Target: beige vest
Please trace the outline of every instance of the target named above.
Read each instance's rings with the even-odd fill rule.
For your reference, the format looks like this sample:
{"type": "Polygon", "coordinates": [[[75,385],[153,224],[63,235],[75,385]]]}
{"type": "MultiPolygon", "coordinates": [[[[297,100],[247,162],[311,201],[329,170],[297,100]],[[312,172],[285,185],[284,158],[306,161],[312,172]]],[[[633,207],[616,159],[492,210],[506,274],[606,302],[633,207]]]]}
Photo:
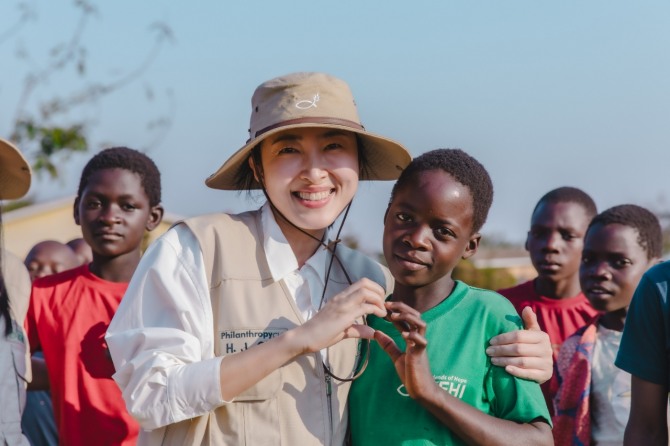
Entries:
{"type": "MultiPolygon", "coordinates": [[[[151,444],[176,445],[343,445],[347,422],[347,397],[350,384],[327,379],[324,372],[320,352],[302,356],[278,369],[227,404],[220,407],[210,414],[168,426],[151,433],[151,444]]],[[[263,247],[260,212],[254,211],[236,215],[219,214],[197,217],[184,222],[194,233],[201,247],[209,281],[214,322],[215,356],[221,356],[243,351],[305,322],[283,281],[273,282],[263,247]]],[[[368,277],[390,290],[392,282],[387,270],[365,256],[344,246],[338,246],[337,252],[352,280],[368,277]]],[[[349,377],[356,366],[358,341],[352,339],[343,341],[327,349],[330,368],[337,376],[349,377]]],[[[331,296],[347,287],[348,283],[336,260],[333,264],[326,295],[331,296]]]]}

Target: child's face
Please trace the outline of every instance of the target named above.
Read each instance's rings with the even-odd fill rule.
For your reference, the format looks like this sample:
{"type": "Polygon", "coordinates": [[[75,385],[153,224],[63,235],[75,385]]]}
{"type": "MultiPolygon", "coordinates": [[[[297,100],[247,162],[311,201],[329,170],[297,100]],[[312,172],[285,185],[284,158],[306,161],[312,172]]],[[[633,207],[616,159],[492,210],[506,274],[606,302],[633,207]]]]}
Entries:
{"type": "Polygon", "coordinates": [[[590,220],[584,208],[580,204],[569,202],[549,203],[545,202],[540,204],[531,218],[531,227],[527,235],[526,248],[529,252],[531,261],[539,276],[557,282],[577,277],[579,269],[583,244],[583,239],[590,220]]]}
{"type": "Polygon", "coordinates": [[[68,246],[74,251],[77,256],[79,260],[80,264],[89,264],[92,260],[92,252],[90,247],[83,238],[77,238],[67,243],[68,246]]]}
{"type": "Polygon", "coordinates": [[[384,254],[390,270],[398,284],[413,287],[421,287],[436,284],[443,278],[450,280],[452,271],[461,258],[467,258],[476,252],[479,240],[479,234],[472,234],[473,206],[470,190],[441,169],[419,172],[415,179],[409,181],[397,191],[386,213],[383,240],[384,254]]]}
{"type": "MultiPolygon", "coordinates": [[[[333,223],[344,208],[352,199],[357,189],[359,168],[357,143],[354,134],[350,132],[320,128],[289,129],[267,138],[261,146],[261,157],[264,181],[267,193],[273,203],[282,214],[298,227],[318,234],[333,223]]],[[[278,222],[283,230],[287,224],[278,217],[278,222]]]]}
{"type": "Polygon", "coordinates": [[[64,244],[53,241],[46,241],[38,244],[30,251],[24,262],[30,274],[31,281],[43,277],[61,272],[75,267],[79,265],[78,258],[71,248],[64,244]]]}
{"type": "Polygon", "coordinates": [[[114,257],[133,252],[139,252],[144,232],[155,228],[160,221],[161,213],[157,211],[158,206],[152,208],[138,174],[125,169],[113,168],[96,171],[92,174],[75,208],[75,221],[81,226],[83,237],[91,247],[95,257],[114,257]]]}
{"type": "Polygon", "coordinates": [[[636,229],[629,226],[618,224],[611,224],[605,225],[597,224],[590,229],[586,235],[580,270],[580,281],[582,290],[594,308],[603,312],[610,312],[629,307],[634,291],[643,274],[648,268],[651,262],[647,257],[647,253],[638,242],[639,233],[636,229]]]}

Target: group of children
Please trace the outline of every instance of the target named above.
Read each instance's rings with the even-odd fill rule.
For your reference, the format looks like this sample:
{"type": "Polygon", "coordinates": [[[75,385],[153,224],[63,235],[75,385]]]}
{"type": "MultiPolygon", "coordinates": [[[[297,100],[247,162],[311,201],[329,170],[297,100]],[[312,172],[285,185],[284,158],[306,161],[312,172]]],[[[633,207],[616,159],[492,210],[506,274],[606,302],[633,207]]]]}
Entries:
{"type": "MultiPolygon", "coordinates": [[[[302,75],[284,78],[263,94],[282,95],[312,83],[318,87],[311,106],[295,107],[298,115],[255,119],[253,113],[274,113],[281,102],[254,98],[251,142],[235,154],[209,182],[211,187],[263,189],[269,202],[259,213],[228,216],[225,225],[207,219],[189,220],[171,231],[141,259],[141,238],[162,221],[160,173],[148,156],[127,148],[104,149],[84,167],[74,205],[75,219],[93,253],[89,263],[34,280],[25,326],[31,352],[43,352],[44,360],[33,356],[33,388],[50,388],[61,445],[134,444],[138,439],[145,444],[219,444],[225,441],[277,444],[301,438],[301,444],[510,444],[576,444],[622,442],[630,405],[630,376],[613,365],[621,342],[618,364],[638,378],[664,388],[667,407],[667,368],[637,372],[638,362],[630,357],[641,339],[653,337],[662,349],[664,339],[651,329],[622,336],[627,309],[642,275],[661,257],[661,225],[650,211],[635,205],[616,206],[598,214],[593,200],[579,188],[563,187],[545,194],[533,209],[526,244],[537,278],[499,293],[475,288],[451,277],[457,263],[476,254],[493,196],[493,184],[484,166],[460,149],[431,150],[409,162],[398,148],[377,147],[381,139],[358,127],[358,117],[327,109],[330,91],[339,88],[337,81],[302,75]],[[383,249],[388,271],[328,239],[326,229],[350,203],[359,174],[362,179],[396,179],[384,219],[383,249]],[[557,368],[550,380],[549,366],[526,366],[552,357],[557,368]],[[296,265],[283,268],[281,258],[291,252],[296,265]],[[552,352],[541,332],[524,330],[524,323],[547,332],[552,352]],[[260,309],[289,296],[280,309],[260,309]],[[237,317],[250,321],[247,325],[231,321],[237,317]],[[392,157],[390,170],[381,160],[392,157]],[[245,269],[252,261],[259,271],[245,269]]],[[[667,309],[667,300],[649,301],[641,289],[630,312],[644,325],[648,307],[667,309]]],[[[58,265],[76,265],[67,253],[59,252],[58,265]]],[[[664,274],[652,268],[648,289],[664,274]]]]}
{"type": "MultiPolygon", "coordinates": [[[[632,391],[631,378],[635,383],[638,368],[655,355],[644,356],[643,362],[627,359],[631,352],[617,354],[623,339],[629,339],[627,350],[634,350],[648,344],[634,337],[645,325],[661,331],[665,323],[650,323],[650,314],[638,315],[638,321],[623,333],[629,305],[644,273],[660,261],[662,253],[662,231],[658,218],[647,209],[631,204],[615,206],[597,214],[594,202],[585,192],[575,188],[565,187],[550,191],[541,198],[533,211],[526,243],[537,277],[529,282],[499,292],[510,300],[518,310],[529,306],[536,312],[540,326],[549,334],[554,352],[555,374],[542,387],[554,423],[553,434],[557,445],[600,444],[624,444],[624,436],[627,444],[665,444],[667,440],[667,384],[654,395],[660,402],[644,421],[654,420],[654,432],[640,420],[634,421],[632,414],[647,404],[638,392],[632,391]],[[666,431],[653,439],[648,434],[666,431]]],[[[648,293],[640,290],[637,302],[648,293]]],[[[658,377],[663,369],[654,369],[658,377]]]]}

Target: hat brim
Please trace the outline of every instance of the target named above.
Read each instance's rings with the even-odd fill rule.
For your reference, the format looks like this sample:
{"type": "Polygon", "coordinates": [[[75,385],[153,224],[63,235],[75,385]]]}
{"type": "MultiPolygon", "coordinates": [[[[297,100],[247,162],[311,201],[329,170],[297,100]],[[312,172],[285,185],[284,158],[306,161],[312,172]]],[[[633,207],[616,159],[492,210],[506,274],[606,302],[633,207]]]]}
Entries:
{"type": "MultiPolygon", "coordinates": [[[[206,179],[205,183],[209,188],[224,190],[241,190],[237,183],[238,173],[243,169],[248,168],[247,161],[254,147],[270,136],[283,131],[296,128],[323,128],[349,131],[358,135],[363,142],[366,157],[368,164],[368,171],[364,173],[360,180],[396,180],[402,171],[411,162],[411,156],[404,146],[390,139],[368,132],[363,129],[354,128],[344,125],[305,123],[300,123],[274,128],[251,140],[224,162],[220,168],[206,179]]],[[[261,189],[260,183],[254,181],[250,189],[261,189]]]]}
{"type": "Polygon", "coordinates": [[[17,147],[5,140],[0,138],[0,200],[9,200],[21,198],[28,192],[31,184],[31,171],[30,166],[17,147]]]}

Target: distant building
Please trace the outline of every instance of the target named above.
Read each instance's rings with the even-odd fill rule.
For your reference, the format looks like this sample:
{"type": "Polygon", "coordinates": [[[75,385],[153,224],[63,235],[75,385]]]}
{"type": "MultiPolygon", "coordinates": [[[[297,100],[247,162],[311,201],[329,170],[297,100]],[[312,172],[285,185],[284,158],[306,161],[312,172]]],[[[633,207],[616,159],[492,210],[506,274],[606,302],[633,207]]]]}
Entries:
{"type": "MultiPolygon", "coordinates": [[[[71,196],[53,201],[35,204],[11,211],[5,212],[2,216],[5,248],[22,259],[26,257],[31,248],[38,242],[46,240],[53,240],[65,243],[71,240],[82,236],[80,227],[74,223],[73,206],[75,197],[71,196]]],[[[162,234],[175,222],[184,218],[175,214],[165,213],[161,224],[153,231],[148,233],[148,244],[162,234]]]]}
{"type": "Polygon", "coordinates": [[[517,283],[525,282],[536,277],[537,273],[532,264],[528,255],[521,257],[506,257],[479,259],[473,258],[472,262],[477,269],[505,269],[515,278],[517,283]]]}
{"type": "Polygon", "coordinates": [[[485,246],[480,248],[476,255],[471,258],[472,262],[477,269],[504,269],[512,275],[518,284],[527,281],[536,277],[537,273],[532,264],[528,252],[524,249],[523,245],[502,247],[498,246],[485,246]]]}

